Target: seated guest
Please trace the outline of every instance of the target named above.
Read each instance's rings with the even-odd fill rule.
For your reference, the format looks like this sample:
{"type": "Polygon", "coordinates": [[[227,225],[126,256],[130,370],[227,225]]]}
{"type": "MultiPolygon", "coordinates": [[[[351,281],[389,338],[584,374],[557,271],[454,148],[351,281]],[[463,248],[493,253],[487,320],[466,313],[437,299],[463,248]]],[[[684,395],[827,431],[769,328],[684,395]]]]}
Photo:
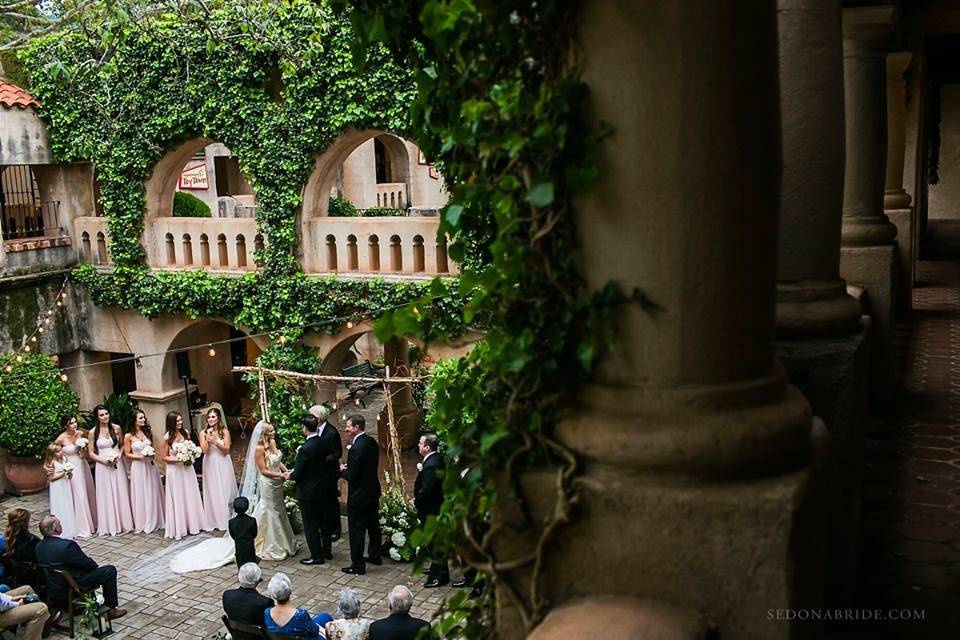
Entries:
{"type": "MultiPolygon", "coordinates": [[[[222,596],[223,608],[229,620],[260,626],[264,624],[264,611],[273,605],[273,601],[259,593],[256,589],[257,584],[261,581],[261,570],[255,562],[248,562],[241,566],[238,573],[239,588],[225,591],[222,596]]],[[[259,636],[251,636],[248,639],[247,634],[237,634],[236,640],[259,640],[259,636]]]]}
{"type": "Polygon", "coordinates": [[[10,561],[11,575],[10,582],[19,586],[30,585],[35,592],[40,592],[44,584],[43,576],[37,567],[36,546],[40,539],[29,531],[31,514],[27,509],[15,508],[8,512],[5,533],[5,558],[10,561]]]}
{"type": "Polygon", "coordinates": [[[228,521],[228,531],[235,544],[235,557],[238,568],[247,563],[255,563],[259,561],[255,552],[255,542],[258,532],[258,527],[256,519],[248,515],[249,501],[246,497],[238,496],[233,501],[233,510],[237,515],[228,521]]]}
{"type": "MultiPolygon", "coordinates": [[[[36,555],[39,567],[49,569],[59,569],[68,571],[83,591],[94,591],[98,586],[103,588],[104,604],[109,607],[108,617],[112,620],[126,615],[126,610],[118,608],[117,571],[113,565],[99,566],[83,552],[75,541],[61,538],[62,527],[58,518],[51,514],[41,519],[40,528],[43,538],[36,546],[36,555]]],[[[66,602],[68,587],[62,577],[51,575],[47,581],[48,597],[55,603],[61,604],[66,602]]]]}
{"type": "Polygon", "coordinates": [[[375,621],[369,626],[369,640],[414,640],[421,628],[429,627],[429,623],[422,619],[410,617],[409,612],[413,603],[413,596],[409,589],[402,585],[398,585],[393,588],[388,596],[388,603],[390,613],[389,617],[375,621]]]}
{"type": "Polygon", "coordinates": [[[268,583],[267,593],[275,600],[276,605],[264,611],[263,620],[263,625],[266,630],[283,635],[294,635],[309,639],[324,638],[321,625],[332,619],[326,612],[313,617],[304,609],[294,607],[289,602],[292,595],[292,583],[286,574],[277,572],[268,583]]]}
{"type": "Polygon", "coordinates": [[[0,629],[15,628],[19,624],[24,624],[24,640],[40,640],[46,623],[50,616],[47,605],[41,602],[30,586],[22,586],[5,593],[0,594],[0,629]]]}
{"type": "Polygon", "coordinates": [[[342,618],[331,621],[326,626],[326,640],[367,640],[369,632],[370,620],[359,616],[361,604],[356,592],[350,588],[344,588],[340,593],[338,601],[338,610],[342,618]]]}

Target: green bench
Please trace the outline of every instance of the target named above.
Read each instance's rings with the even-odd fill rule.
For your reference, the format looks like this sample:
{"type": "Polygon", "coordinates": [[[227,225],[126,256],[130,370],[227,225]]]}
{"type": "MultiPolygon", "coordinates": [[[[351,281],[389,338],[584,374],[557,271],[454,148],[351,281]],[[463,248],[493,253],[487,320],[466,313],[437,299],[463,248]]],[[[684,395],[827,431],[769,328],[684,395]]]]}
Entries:
{"type": "MultiPolygon", "coordinates": [[[[346,377],[381,377],[379,371],[373,366],[369,360],[365,360],[357,364],[340,370],[340,375],[346,377]]],[[[352,394],[361,391],[367,392],[372,388],[380,386],[381,383],[376,382],[356,381],[348,381],[346,384],[348,389],[352,394]]]]}

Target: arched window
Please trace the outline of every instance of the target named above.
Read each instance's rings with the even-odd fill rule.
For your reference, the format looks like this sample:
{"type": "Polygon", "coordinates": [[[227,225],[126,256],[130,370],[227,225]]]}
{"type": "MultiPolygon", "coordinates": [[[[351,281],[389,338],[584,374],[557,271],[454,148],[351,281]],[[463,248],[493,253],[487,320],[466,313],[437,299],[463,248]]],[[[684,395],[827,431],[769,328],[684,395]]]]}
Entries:
{"type": "Polygon", "coordinates": [[[91,251],[91,242],[89,233],[85,230],[82,234],[81,239],[82,261],[87,264],[93,264],[93,257],[91,251]]]}
{"type": "Polygon", "coordinates": [[[240,268],[246,268],[247,264],[247,252],[245,238],[242,234],[238,234],[236,238],[237,266],[240,268]]]}
{"type": "Polygon", "coordinates": [[[358,253],[357,240],[356,236],[351,234],[347,239],[348,263],[348,271],[358,271],[359,268],[358,263],[358,253]]]}
{"type": "Polygon", "coordinates": [[[225,234],[219,234],[218,239],[218,267],[225,268],[229,266],[228,248],[225,234]]]}
{"type": "Polygon", "coordinates": [[[369,270],[372,272],[380,272],[380,249],[379,240],[377,235],[371,235],[369,238],[369,270]]]}
{"type": "Polygon", "coordinates": [[[108,264],[109,260],[107,250],[107,246],[105,236],[103,232],[97,232],[97,244],[98,260],[99,264],[108,264]]]}
{"type": "Polygon", "coordinates": [[[204,266],[210,266],[211,262],[209,240],[207,234],[201,234],[200,239],[201,265],[204,266]]]}
{"type": "Polygon", "coordinates": [[[337,258],[337,254],[336,237],[330,233],[326,238],[327,266],[327,271],[337,271],[338,267],[337,258]]]}
{"type": "Polygon", "coordinates": [[[401,272],[403,268],[402,253],[401,241],[399,235],[393,235],[390,240],[391,271],[396,272],[401,272]]]}
{"type": "MultiPolygon", "coordinates": [[[[374,138],[375,167],[377,184],[393,182],[392,168],[389,154],[383,142],[377,138],[374,138]]],[[[387,204],[384,201],[384,206],[387,204]]]]}
{"type": "Polygon", "coordinates": [[[192,240],[190,234],[184,234],[182,237],[183,259],[184,265],[192,265],[193,261],[192,240]]]}
{"type": "Polygon", "coordinates": [[[171,233],[165,234],[166,258],[167,265],[176,265],[176,255],[174,238],[171,233]]]}
{"type": "Polygon", "coordinates": [[[436,248],[437,273],[448,273],[449,271],[447,252],[447,245],[445,237],[439,237],[436,248]]]}
{"type": "Polygon", "coordinates": [[[413,269],[415,273],[420,273],[425,271],[425,258],[424,241],[422,236],[416,235],[413,240],[413,269]]]}

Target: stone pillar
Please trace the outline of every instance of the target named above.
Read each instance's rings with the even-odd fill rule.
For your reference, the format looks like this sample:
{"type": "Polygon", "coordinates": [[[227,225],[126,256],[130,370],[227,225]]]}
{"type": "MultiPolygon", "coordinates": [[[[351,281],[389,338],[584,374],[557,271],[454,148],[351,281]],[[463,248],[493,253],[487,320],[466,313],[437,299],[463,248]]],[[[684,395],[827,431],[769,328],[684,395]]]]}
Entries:
{"type": "MultiPolygon", "coordinates": [[[[593,190],[575,203],[586,282],[594,291],[615,280],[626,292],[640,287],[659,308],[655,313],[630,304],[618,311],[616,350],[604,358],[579,396],[566,402],[572,414],[558,426],[556,437],[583,461],[577,516],[559,529],[543,550],[542,595],[559,609],[580,598],[653,598],[688,611],[686,626],[678,620],[653,627],[644,637],[694,637],[696,614],[716,624],[719,637],[769,639],[819,635],[816,625],[794,630],[789,623],[769,619],[768,609],[822,605],[822,517],[812,505],[816,495],[810,407],[802,395],[788,384],[774,353],[777,228],[781,165],[775,0],[741,3],[658,0],[638,11],[634,3],[593,0],[585,5],[579,34],[593,117],[612,123],[614,132],[598,151],[599,179],[593,190]]],[[[554,507],[555,469],[519,478],[533,523],[554,507]]],[[[522,637],[518,616],[503,588],[498,589],[498,628],[503,638],[522,637]]],[[[531,550],[529,525],[497,548],[497,560],[507,561],[531,550]]],[[[500,500],[494,525],[522,523],[514,502],[500,500]]],[[[596,619],[587,617],[563,628],[563,638],[595,633],[596,619]]],[[[643,616],[639,605],[620,609],[622,616],[643,616]]],[[[522,573],[512,576],[525,594],[522,573]]]]}
{"type": "MultiPolygon", "coordinates": [[[[391,383],[390,387],[395,423],[397,428],[399,444],[402,450],[410,449],[416,445],[419,440],[422,417],[413,400],[411,384],[407,383],[391,383]]],[[[408,351],[407,341],[395,337],[388,340],[384,345],[384,362],[390,366],[391,375],[408,375],[403,372],[410,370],[407,363],[408,351]]],[[[379,430],[378,437],[381,446],[385,451],[389,450],[388,416],[386,405],[379,414],[379,430]]]]}
{"type": "Polygon", "coordinates": [[[780,199],[780,221],[777,299],[777,349],[792,381],[805,393],[815,414],[821,417],[833,438],[824,481],[831,487],[824,510],[828,521],[828,566],[832,567],[828,583],[829,605],[849,604],[856,592],[857,560],[861,536],[860,511],[864,463],[868,343],[862,326],[860,305],[846,292],[846,284],[839,274],[844,175],[844,99],[841,10],[836,0],[778,0],[780,103],[782,121],[783,171],[780,199]]]}
{"type": "Polygon", "coordinates": [[[865,289],[865,300],[872,322],[870,389],[871,407],[882,412],[887,408],[892,393],[895,367],[894,344],[897,256],[895,241],[897,229],[889,220],[883,210],[884,181],[886,165],[886,67],[884,47],[892,31],[893,6],[875,6],[843,9],[843,39],[845,118],[845,163],[841,263],[841,274],[849,283],[865,289]]]}
{"type": "Polygon", "coordinates": [[[885,214],[897,228],[898,267],[897,308],[901,312],[909,312],[912,301],[913,263],[915,256],[913,251],[914,219],[910,196],[903,186],[906,142],[906,91],[904,75],[911,62],[912,54],[908,52],[889,53],[886,60],[887,74],[887,139],[888,143],[884,203],[885,214]]]}

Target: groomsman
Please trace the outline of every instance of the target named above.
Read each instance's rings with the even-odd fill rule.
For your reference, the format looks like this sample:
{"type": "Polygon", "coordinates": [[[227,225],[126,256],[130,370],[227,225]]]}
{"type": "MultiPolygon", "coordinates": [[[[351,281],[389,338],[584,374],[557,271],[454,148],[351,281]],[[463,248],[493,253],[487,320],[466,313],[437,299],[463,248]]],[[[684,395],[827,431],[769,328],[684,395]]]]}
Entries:
{"type": "MultiPolygon", "coordinates": [[[[418,448],[423,461],[418,466],[419,471],[414,486],[414,502],[421,525],[425,524],[429,516],[439,515],[443,501],[443,478],[445,471],[445,463],[437,451],[439,439],[435,434],[427,433],[420,438],[418,448]]],[[[425,587],[430,588],[442,586],[449,583],[449,572],[446,558],[440,558],[441,554],[431,552],[431,563],[425,587]]]]}
{"type": "Polygon", "coordinates": [[[296,482],[297,496],[300,505],[303,521],[305,538],[311,556],[299,561],[303,565],[317,565],[324,564],[326,559],[332,559],[331,539],[326,528],[329,520],[324,518],[326,503],[323,498],[323,491],[328,482],[324,465],[326,458],[329,453],[325,445],[317,436],[319,424],[315,416],[308,414],[301,421],[305,442],[298,450],[294,468],[288,477],[296,482]]]}
{"type": "Polygon", "coordinates": [[[325,505],[324,510],[324,517],[327,522],[324,530],[329,533],[332,542],[338,540],[341,534],[340,504],[338,483],[340,475],[339,466],[342,453],[342,444],[339,432],[328,420],[330,410],[325,405],[313,405],[308,412],[319,420],[318,435],[324,446],[324,469],[325,481],[320,498],[325,505]]]}
{"type": "Polygon", "coordinates": [[[342,569],[346,574],[365,575],[366,561],[378,565],[382,564],[381,553],[381,532],[378,513],[381,490],[379,482],[379,446],[376,440],[365,433],[365,419],[358,414],[347,419],[346,430],[353,440],[348,448],[347,465],[340,464],[341,474],[348,482],[347,512],[351,558],[351,565],[342,569]],[[365,559],[363,555],[364,539],[369,535],[369,557],[365,559]]]}

